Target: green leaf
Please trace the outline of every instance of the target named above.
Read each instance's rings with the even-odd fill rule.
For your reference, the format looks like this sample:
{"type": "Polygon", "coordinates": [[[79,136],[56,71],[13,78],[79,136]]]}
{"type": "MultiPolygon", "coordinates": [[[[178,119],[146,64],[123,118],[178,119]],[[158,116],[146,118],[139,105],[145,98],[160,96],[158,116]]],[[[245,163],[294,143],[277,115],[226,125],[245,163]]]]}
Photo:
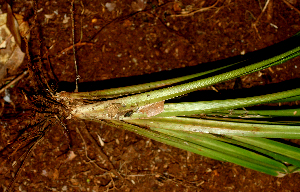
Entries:
{"type": "Polygon", "coordinates": [[[287,125],[277,124],[267,124],[268,122],[263,123],[261,122],[247,122],[240,120],[243,122],[234,122],[218,120],[214,120],[200,119],[184,117],[167,117],[163,118],[140,119],[132,120],[126,120],[126,122],[133,123],[139,125],[143,127],[150,127],[166,129],[171,130],[176,130],[183,131],[191,133],[207,133],[223,135],[232,135],[250,137],[280,138],[299,139],[300,137],[300,126],[287,125]]]}
{"type": "Polygon", "coordinates": [[[255,170],[279,177],[286,174],[299,171],[300,163],[300,149],[268,138],[300,138],[299,121],[295,117],[299,116],[298,109],[281,109],[277,111],[265,110],[244,111],[234,109],[266,103],[293,101],[300,100],[300,88],[257,96],[223,100],[204,101],[173,103],[165,103],[163,112],[151,117],[141,112],[142,108],[151,106],[149,110],[155,110],[156,104],[161,104],[166,100],[186,94],[214,84],[255,72],[281,63],[300,55],[300,32],[293,37],[268,49],[252,53],[238,61],[210,68],[206,71],[198,71],[191,75],[184,75],[171,79],[121,88],[116,88],[94,92],[61,94],[70,100],[74,99],[115,98],[91,104],[74,106],[70,109],[72,115],[80,118],[103,122],[109,125],[130,131],[163,143],[218,160],[231,162],[255,170]],[[279,117],[294,117],[293,121],[276,121],[279,117]],[[265,118],[260,120],[256,117],[265,118]],[[123,96],[132,94],[131,96],[123,96]]]}

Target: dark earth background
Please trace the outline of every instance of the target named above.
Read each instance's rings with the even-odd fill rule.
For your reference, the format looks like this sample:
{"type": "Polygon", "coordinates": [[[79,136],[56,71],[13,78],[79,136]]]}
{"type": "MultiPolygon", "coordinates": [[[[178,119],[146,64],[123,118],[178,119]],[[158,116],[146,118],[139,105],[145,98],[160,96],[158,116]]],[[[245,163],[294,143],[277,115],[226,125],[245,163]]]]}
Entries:
{"type": "MultiPolygon", "coordinates": [[[[213,5],[215,1],[190,0],[174,1],[149,1],[145,4],[134,4],[129,0],[120,1],[76,0],[74,4],[75,30],[75,42],[85,42],[80,46],[76,46],[76,55],[81,83],[97,81],[107,87],[118,87],[118,84],[112,84],[105,80],[149,74],[157,72],[186,67],[223,59],[265,48],[288,38],[300,31],[299,13],[289,5],[299,9],[300,5],[296,0],[271,0],[265,12],[259,17],[266,2],[262,0],[235,1],[231,0],[221,0],[212,8],[188,16],[174,17],[185,10],[206,8],[213,5]],[[105,3],[115,3],[115,8],[109,11],[105,3]]],[[[70,133],[72,148],[68,151],[69,142],[63,127],[52,114],[38,112],[27,103],[22,90],[36,92],[34,76],[26,76],[13,87],[9,89],[15,108],[9,103],[5,103],[0,123],[0,150],[15,140],[23,130],[45,118],[52,122],[52,126],[27,159],[13,186],[14,191],[155,191],[300,191],[300,174],[292,174],[279,179],[229,163],[217,161],[156,142],[133,133],[96,123],[74,119],[63,121],[70,133]],[[103,140],[104,146],[100,145],[97,134],[103,140]],[[83,130],[88,129],[94,140],[83,130]]],[[[64,50],[72,46],[71,1],[64,0],[42,1],[33,1],[17,0],[12,2],[13,11],[25,16],[32,28],[29,47],[33,65],[40,66],[41,73],[55,80],[51,84],[60,86],[59,90],[74,89],[62,81],[75,83],[75,72],[72,49],[64,50]],[[42,59],[42,64],[38,62],[39,55],[42,59]],[[52,68],[55,76],[51,72],[52,68]]],[[[247,88],[299,78],[300,59],[296,58],[284,64],[277,66],[224,83],[214,86],[219,91],[236,88],[247,88]]],[[[6,163],[2,163],[0,169],[0,191],[6,190],[20,165],[25,147],[9,159],[6,163]]],[[[20,74],[29,65],[27,58],[19,70],[20,74]]],[[[79,91],[86,88],[79,86],[79,91]]]]}

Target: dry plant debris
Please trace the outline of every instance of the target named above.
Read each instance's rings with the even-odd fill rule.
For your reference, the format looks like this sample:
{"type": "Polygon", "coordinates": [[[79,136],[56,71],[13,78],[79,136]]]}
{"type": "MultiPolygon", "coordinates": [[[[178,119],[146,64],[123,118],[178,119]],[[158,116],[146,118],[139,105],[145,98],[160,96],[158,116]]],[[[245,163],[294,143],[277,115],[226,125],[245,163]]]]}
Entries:
{"type": "Polygon", "coordinates": [[[29,33],[27,34],[29,27],[27,23],[23,21],[21,16],[18,16],[18,22],[17,20],[12,13],[10,6],[7,3],[7,13],[2,13],[0,16],[0,72],[0,84],[5,77],[6,77],[7,73],[14,74],[18,68],[22,64],[25,54],[21,49],[21,45],[22,41],[20,33],[22,29],[22,34],[29,38],[29,33]],[[20,23],[20,28],[18,23],[20,23]]]}

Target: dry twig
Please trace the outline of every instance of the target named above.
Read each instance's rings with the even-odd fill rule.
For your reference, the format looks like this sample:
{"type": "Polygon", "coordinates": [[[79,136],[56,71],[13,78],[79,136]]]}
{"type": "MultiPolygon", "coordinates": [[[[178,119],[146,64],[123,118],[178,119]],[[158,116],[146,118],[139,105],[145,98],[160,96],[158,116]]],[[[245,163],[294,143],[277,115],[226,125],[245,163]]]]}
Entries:
{"type": "Polygon", "coordinates": [[[72,30],[72,42],[73,46],[72,47],[73,49],[74,63],[76,75],[75,83],[76,81],[76,87],[74,91],[74,92],[78,92],[78,81],[80,78],[79,74],[78,73],[78,68],[76,59],[75,44],[75,29],[74,12],[74,0],[72,0],[71,5],[71,14],[72,30]]]}
{"type": "Polygon", "coordinates": [[[112,173],[117,176],[123,180],[122,176],[118,173],[111,162],[107,156],[103,153],[98,144],[95,140],[90,134],[86,127],[81,130],[84,132],[84,133],[92,143],[94,145],[97,152],[106,163],[107,161],[109,168],[110,168],[112,173]]]}
{"type": "Polygon", "coordinates": [[[90,158],[87,153],[87,147],[86,142],[81,133],[79,129],[76,127],[76,131],[80,136],[84,144],[85,151],[85,155],[88,160],[89,163],[93,163],[96,167],[102,171],[107,172],[109,171],[105,169],[104,169],[100,167],[99,167],[97,163],[95,163],[95,160],[90,159],[90,158]]]}
{"type": "Polygon", "coordinates": [[[5,86],[0,90],[0,95],[2,93],[8,88],[16,83],[16,82],[25,77],[26,74],[27,76],[28,72],[29,71],[24,71],[24,72],[12,81],[5,86]]]}
{"type": "Polygon", "coordinates": [[[187,13],[183,13],[179,15],[171,15],[171,17],[179,17],[192,16],[196,13],[207,11],[213,8],[215,8],[215,7],[219,2],[221,0],[217,0],[212,6],[201,8],[194,11],[192,11],[187,13]]]}
{"type": "Polygon", "coordinates": [[[285,0],[282,1],[287,5],[292,9],[294,9],[299,15],[300,13],[300,11],[287,1],[285,0]]]}
{"type": "Polygon", "coordinates": [[[74,46],[81,46],[86,45],[93,46],[93,43],[83,42],[79,42],[66,48],[61,51],[57,56],[62,56],[60,55],[64,54],[70,50],[73,49],[74,46]]]}
{"type": "Polygon", "coordinates": [[[266,2],[264,7],[261,13],[258,17],[256,21],[252,24],[252,26],[255,30],[258,35],[259,39],[261,39],[260,35],[259,34],[258,30],[256,26],[257,26],[258,22],[266,10],[269,4],[269,2],[272,0],[267,0],[267,2],[266,2]]]}

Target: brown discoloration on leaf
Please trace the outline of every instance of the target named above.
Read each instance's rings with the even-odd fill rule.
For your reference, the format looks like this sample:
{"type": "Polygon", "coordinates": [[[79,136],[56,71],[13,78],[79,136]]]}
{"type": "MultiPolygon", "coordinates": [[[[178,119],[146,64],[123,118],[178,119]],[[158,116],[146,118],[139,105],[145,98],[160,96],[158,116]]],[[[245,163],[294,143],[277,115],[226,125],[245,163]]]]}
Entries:
{"type": "Polygon", "coordinates": [[[151,117],[163,112],[164,110],[164,101],[160,101],[160,102],[153,103],[145,106],[140,107],[138,111],[142,113],[144,113],[149,117],[151,117]]]}
{"type": "Polygon", "coordinates": [[[108,114],[108,117],[111,119],[118,119],[122,116],[126,116],[128,117],[132,115],[132,113],[136,110],[130,109],[124,109],[125,106],[119,103],[113,103],[107,107],[105,111],[106,114],[108,114]]]}
{"type": "Polygon", "coordinates": [[[119,103],[114,103],[110,105],[106,110],[107,110],[107,114],[108,114],[110,118],[115,118],[120,115],[118,115],[120,111],[120,107],[123,106],[119,103]]]}

